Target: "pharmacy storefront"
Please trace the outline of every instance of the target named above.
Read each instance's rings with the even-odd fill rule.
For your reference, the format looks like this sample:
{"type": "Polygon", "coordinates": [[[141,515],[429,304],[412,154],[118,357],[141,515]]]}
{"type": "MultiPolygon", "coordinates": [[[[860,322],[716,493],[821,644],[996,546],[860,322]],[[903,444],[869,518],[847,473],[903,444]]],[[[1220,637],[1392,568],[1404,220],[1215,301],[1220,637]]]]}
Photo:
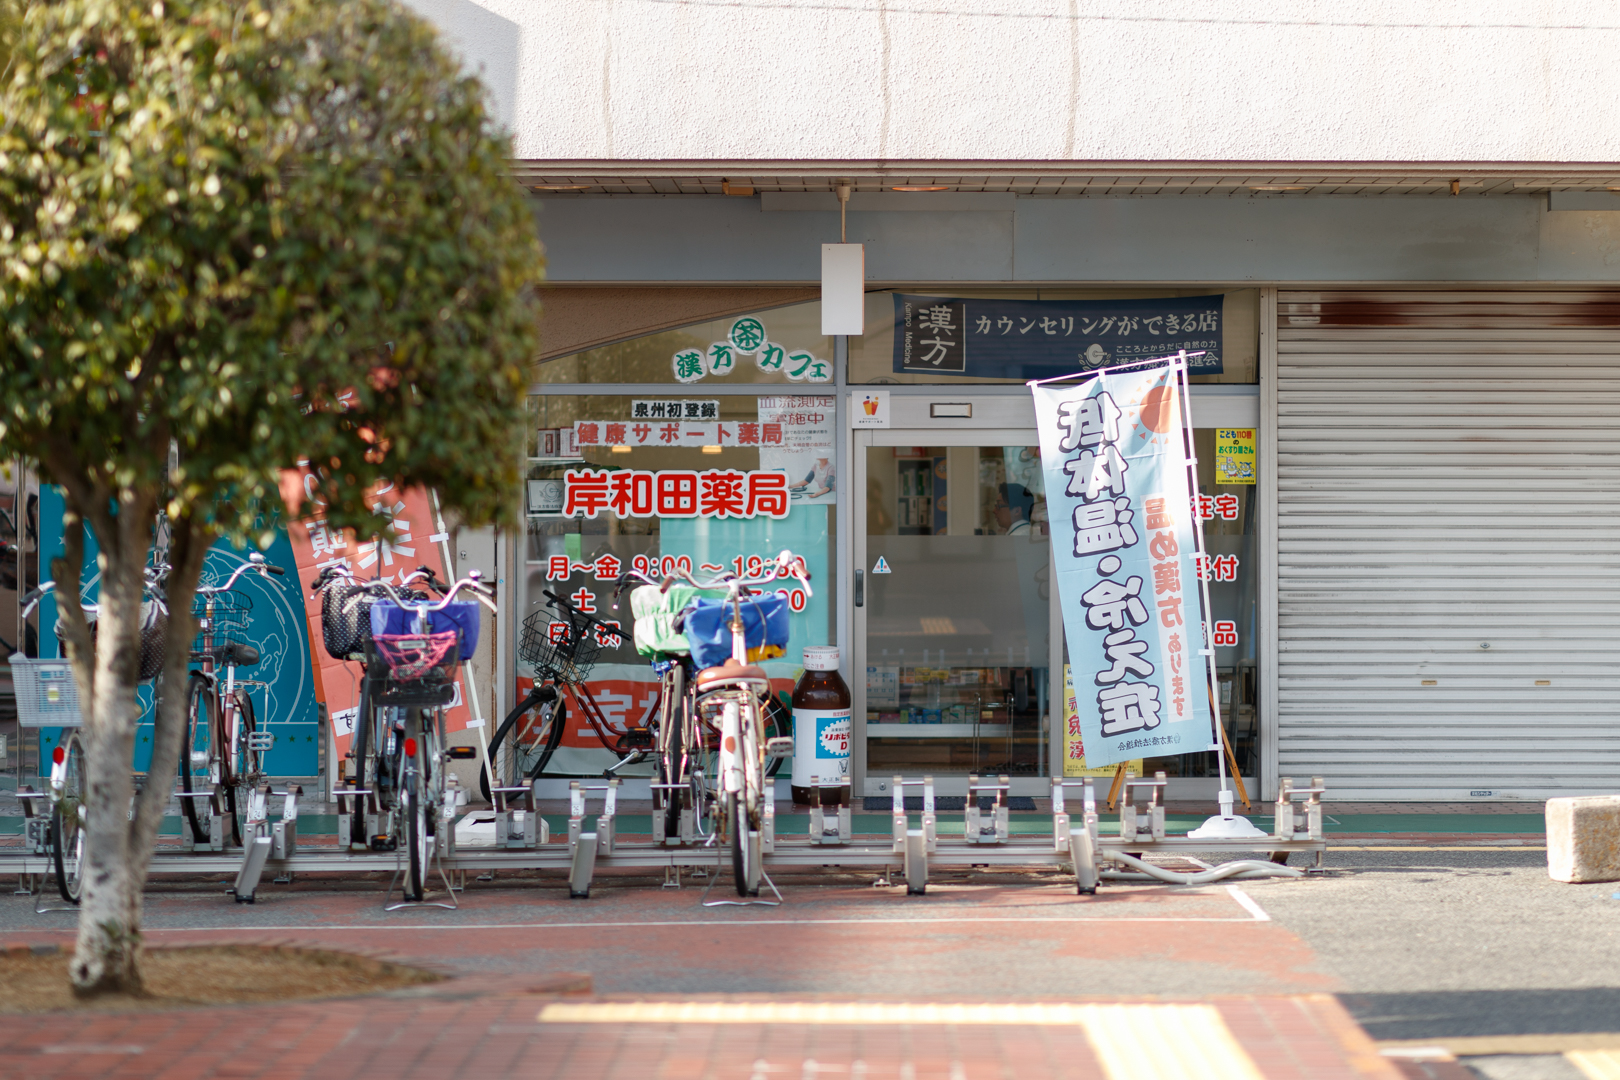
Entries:
{"type": "MultiPolygon", "coordinates": [[[[519,547],[512,642],[555,595],[606,622],[602,652],[588,682],[599,716],[572,714],[546,776],[597,775],[617,759],[608,745],[650,718],[657,704],[657,677],[631,644],[629,604],[613,609],[612,582],[624,569],[748,572],[786,548],[805,558],[812,587],[787,589],[793,639],[786,655],[764,662],[784,695],[800,676],[802,647],[835,644],[855,702],[848,769],[856,796],[886,796],[893,775],[933,775],[942,794],[962,794],[971,774],[1007,774],[1017,795],[1042,794],[1053,776],[1113,775],[1113,766],[1089,770],[1074,713],[1096,695],[1091,672],[1068,675],[1033,406],[1024,382],[1188,349],[1199,486],[1222,715],[1241,773],[1258,776],[1262,726],[1257,651],[1257,290],[1195,289],[868,293],[863,337],[823,337],[818,302],[767,308],[624,340],[546,361],[532,390],[525,501],[527,528],[519,547]]],[[[1212,794],[1217,764],[1212,753],[1141,758],[1138,769],[1166,771],[1178,794],[1212,794]]],[[[508,665],[517,692],[533,677],[518,648],[508,665]]]]}

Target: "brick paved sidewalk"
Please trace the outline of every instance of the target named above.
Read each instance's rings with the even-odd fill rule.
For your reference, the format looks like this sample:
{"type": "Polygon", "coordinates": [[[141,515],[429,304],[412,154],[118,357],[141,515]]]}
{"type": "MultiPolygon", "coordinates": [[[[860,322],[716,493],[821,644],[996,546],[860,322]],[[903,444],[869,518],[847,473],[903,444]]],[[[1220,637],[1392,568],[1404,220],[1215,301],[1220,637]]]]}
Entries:
{"type": "Polygon", "coordinates": [[[1329,996],[1220,998],[1204,1003],[1085,1001],[1040,1013],[1041,1006],[914,1005],[906,1022],[851,1023],[835,1014],[828,1023],[793,1005],[804,997],[703,998],[697,1016],[632,1019],[623,1014],[630,1002],[553,993],[567,983],[480,976],[367,999],[190,1010],[12,1016],[0,1024],[0,1075],[45,1078],[93,1077],[244,1078],[460,1077],[590,1080],[795,1080],[826,1075],[867,1080],[1046,1080],[1174,1080],[1329,1080],[1401,1076],[1329,996]],[[777,1016],[765,1023],[750,1014],[769,1003],[777,1016]]]}

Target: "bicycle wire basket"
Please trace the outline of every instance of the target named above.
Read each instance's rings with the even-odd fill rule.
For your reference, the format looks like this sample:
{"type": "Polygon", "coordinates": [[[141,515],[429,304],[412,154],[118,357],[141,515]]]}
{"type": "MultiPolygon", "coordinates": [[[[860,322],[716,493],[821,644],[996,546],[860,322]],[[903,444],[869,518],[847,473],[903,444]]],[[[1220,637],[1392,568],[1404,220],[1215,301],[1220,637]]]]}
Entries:
{"type": "Polygon", "coordinates": [[[617,631],[588,616],[575,612],[559,614],[540,609],[523,619],[517,659],[534,667],[538,681],[550,676],[561,682],[578,684],[586,679],[609,640],[617,635],[617,631]]]}
{"type": "Polygon", "coordinates": [[[372,634],[367,637],[368,675],[372,680],[372,697],[376,704],[398,706],[437,707],[452,704],[455,694],[455,669],[460,660],[457,630],[410,634],[372,634]]]}
{"type": "MultiPolygon", "coordinates": [[[[137,682],[147,683],[156,679],[162,672],[164,643],[168,624],[168,611],[159,603],[152,600],[142,602],[137,682]]],[[[95,649],[98,638],[99,616],[87,614],[87,621],[91,644],[95,649]]],[[[62,621],[58,620],[56,631],[59,641],[65,637],[62,621]]]]}
{"type": "Polygon", "coordinates": [[[193,602],[193,614],[197,621],[199,634],[193,645],[193,653],[200,655],[204,647],[204,641],[211,633],[213,647],[216,652],[228,643],[251,645],[247,638],[247,632],[253,606],[251,596],[233,590],[206,596],[198,593],[193,602]],[[211,598],[213,606],[211,615],[208,606],[211,598]]]}
{"type": "Polygon", "coordinates": [[[17,654],[9,658],[19,725],[23,728],[56,727],[78,727],[82,725],[77,689],[69,659],[33,659],[17,654]]]}

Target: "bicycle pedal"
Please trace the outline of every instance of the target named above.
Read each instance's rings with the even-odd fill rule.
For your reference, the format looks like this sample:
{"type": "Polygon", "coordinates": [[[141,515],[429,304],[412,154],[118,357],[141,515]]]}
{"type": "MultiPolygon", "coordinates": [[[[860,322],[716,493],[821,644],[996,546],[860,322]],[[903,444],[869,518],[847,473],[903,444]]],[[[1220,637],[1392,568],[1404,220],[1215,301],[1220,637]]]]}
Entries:
{"type": "Polygon", "coordinates": [[[266,731],[256,731],[249,734],[247,738],[247,744],[249,749],[255,752],[268,752],[273,749],[275,738],[274,733],[266,731]]]}
{"type": "Polygon", "coordinates": [[[656,743],[652,730],[646,728],[631,728],[618,739],[618,750],[632,750],[651,749],[655,747],[656,743]]]}
{"type": "Polygon", "coordinates": [[[794,739],[789,736],[769,738],[766,743],[766,756],[772,758],[786,758],[791,757],[794,751],[794,739]]]}

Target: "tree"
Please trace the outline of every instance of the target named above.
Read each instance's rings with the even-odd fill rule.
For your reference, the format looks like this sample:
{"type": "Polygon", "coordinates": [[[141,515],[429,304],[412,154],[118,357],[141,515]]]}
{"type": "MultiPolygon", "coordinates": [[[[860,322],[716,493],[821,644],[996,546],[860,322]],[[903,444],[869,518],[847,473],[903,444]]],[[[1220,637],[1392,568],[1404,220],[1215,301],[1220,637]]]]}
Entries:
{"type": "Polygon", "coordinates": [[[542,263],[531,212],[506,170],[507,144],[490,131],[481,86],[460,74],[428,26],[387,0],[65,0],[28,6],[0,100],[0,451],[26,455],[66,494],[66,556],[51,567],[83,711],[87,790],[84,884],[73,983],[80,995],[141,991],[139,934],[143,883],[180,755],[186,695],[159,693],[150,783],[135,797],[131,776],[142,579],[159,510],[170,525],[168,620],[161,686],[184,688],[194,626],[190,608],[205,555],[218,536],[267,544],[254,522],[280,506],[283,471],[307,460],[330,525],[373,535],[386,529],[364,498],[377,482],[436,487],[446,509],[473,526],[515,515],[525,366],[535,350],[535,290],[542,263]],[[99,545],[99,626],[92,642],[78,596],[85,527],[99,545]]]}

